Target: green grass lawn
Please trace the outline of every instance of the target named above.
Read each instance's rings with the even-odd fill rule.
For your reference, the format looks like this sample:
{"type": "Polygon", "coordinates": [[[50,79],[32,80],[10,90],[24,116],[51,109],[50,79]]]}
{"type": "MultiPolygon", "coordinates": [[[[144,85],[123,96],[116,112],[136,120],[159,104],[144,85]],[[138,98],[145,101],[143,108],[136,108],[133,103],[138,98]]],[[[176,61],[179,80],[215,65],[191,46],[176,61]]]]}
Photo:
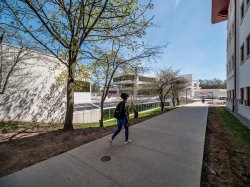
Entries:
{"type": "Polygon", "coordinates": [[[218,107],[217,113],[218,113],[220,121],[228,132],[232,135],[235,144],[242,146],[243,146],[249,150],[250,152],[250,129],[249,129],[245,126],[233,115],[223,107],[218,107]]]}
{"type": "MultiPolygon", "coordinates": [[[[57,123],[58,124],[50,123],[52,124],[31,122],[27,123],[22,122],[18,122],[12,121],[14,122],[0,122],[0,133],[6,133],[14,131],[25,129],[29,130],[28,129],[36,131],[36,129],[41,129],[41,128],[45,130],[48,129],[53,130],[59,129],[63,129],[63,124],[57,123]]],[[[146,111],[139,112],[139,118],[145,117],[157,114],[161,112],[160,109],[161,108],[157,108],[153,109],[146,111]]],[[[75,129],[92,127],[99,127],[99,123],[97,122],[95,123],[84,123],[74,124],[74,127],[75,129]]],[[[104,121],[104,125],[105,127],[115,125],[116,123],[116,119],[112,119],[104,121]]],[[[134,114],[130,114],[130,119],[134,119],[134,114]]],[[[106,120],[108,114],[106,112],[106,120]]]]}
{"type": "MultiPolygon", "coordinates": [[[[152,109],[148,111],[140,112],[139,114],[139,118],[140,118],[153,115],[157,114],[161,112],[160,108],[154,108],[156,109],[152,109]]],[[[99,127],[99,123],[98,122],[96,123],[88,123],[74,124],[74,128],[82,128],[95,127],[99,127]]],[[[104,121],[104,125],[105,127],[107,126],[111,126],[116,124],[116,119],[112,119],[110,120],[104,121]]],[[[134,114],[130,114],[130,119],[134,119],[134,114]]]]}
{"type": "Polygon", "coordinates": [[[139,113],[139,118],[144,117],[145,117],[157,114],[161,112],[161,108],[159,106],[158,108],[152,109],[148,111],[142,112],[139,113]]]}

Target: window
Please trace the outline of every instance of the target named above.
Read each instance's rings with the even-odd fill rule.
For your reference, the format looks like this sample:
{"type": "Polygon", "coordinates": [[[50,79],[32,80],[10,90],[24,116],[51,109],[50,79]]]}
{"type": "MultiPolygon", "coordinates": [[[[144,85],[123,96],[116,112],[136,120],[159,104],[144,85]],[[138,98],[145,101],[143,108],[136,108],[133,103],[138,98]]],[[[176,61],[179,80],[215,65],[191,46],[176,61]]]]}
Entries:
{"type": "Polygon", "coordinates": [[[242,1],[241,10],[241,20],[244,16],[244,1],[242,1]]]}
{"type": "Polygon", "coordinates": [[[241,61],[242,63],[244,60],[244,45],[243,43],[240,49],[241,61]]]}
{"type": "Polygon", "coordinates": [[[156,80],[153,78],[149,77],[145,77],[139,76],[139,81],[146,82],[153,82],[156,80]]]}
{"type": "Polygon", "coordinates": [[[135,78],[135,76],[133,75],[126,75],[122,76],[113,78],[113,82],[116,82],[129,80],[133,81],[135,78]]]}
{"type": "Polygon", "coordinates": [[[240,100],[240,104],[243,104],[244,100],[244,88],[241,88],[240,91],[240,97],[241,95],[240,100]]]}
{"type": "Polygon", "coordinates": [[[247,51],[247,56],[250,55],[250,34],[249,34],[246,40],[246,44],[247,46],[246,45],[247,51]]]}
{"type": "Polygon", "coordinates": [[[247,87],[247,100],[246,105],[249,106],[250,106],[250,87],[247,87]]]}

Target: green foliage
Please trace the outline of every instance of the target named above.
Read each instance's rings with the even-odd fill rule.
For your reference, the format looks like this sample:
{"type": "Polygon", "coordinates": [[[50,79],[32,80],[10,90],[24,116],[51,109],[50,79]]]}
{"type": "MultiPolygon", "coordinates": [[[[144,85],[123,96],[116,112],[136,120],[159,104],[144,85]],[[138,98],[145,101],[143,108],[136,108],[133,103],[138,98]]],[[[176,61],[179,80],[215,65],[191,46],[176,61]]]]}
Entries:
{"type": "Polygon", "coordinates": [[[89,92],[90,90],[90,83],[85,81],[75,81],[74,86],[74,91],[77,92],[89,92]]]}
{"type": "Polygon", "coordinates": [[[55,77],[56,81],[56,83],[60,86],[66,86],[67,82],[68,75],[68,71],[67,70],[63,70],[65,71],[62,71],[59,75],[55,77]]]}
{"type": "MultiPolygon", "coordinates": [[[[90,78],[90,73],[88,69],[88,66],[87,66],[83,64],[79,64],[78,69],[77,69],[75,77],[76,81],[80,81],[85,82],[85,88],[87,85],[87,83],[90,78]]],[[[63,71],[59,74],[59,75],[55,77],[56,81],[56,83],[60,86],[66,86],[68,77],[68,72],[69,71],[65,70],[63,71]]]]}
{"type": "Polygon", "coordinates": [[[91,91],[92,93],[96,92],[100,92],[100,84],[97,82],[93,82],[91,86],[91,91]]]}

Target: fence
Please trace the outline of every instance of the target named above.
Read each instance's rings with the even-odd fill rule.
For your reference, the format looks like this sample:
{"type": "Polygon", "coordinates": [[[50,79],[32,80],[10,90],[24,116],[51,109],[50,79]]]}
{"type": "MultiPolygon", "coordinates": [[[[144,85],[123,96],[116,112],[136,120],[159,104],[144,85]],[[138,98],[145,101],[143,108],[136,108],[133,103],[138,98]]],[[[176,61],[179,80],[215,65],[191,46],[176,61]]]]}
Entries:
{"type": "MultiPolygon", "coordinates": [[[[101,115],[101,110],[99,109],[93,109],[89,110],[85,110],[74,112],[73,121],[73,123],[90,123],[99,122],[101,115]]],[[[148,102],[146,103],[135,103],[134,108],[136,108],[138,112],[141,112],[146,111],[160,107],[160,102],[148,102]]],[[[113,119],[113,115],[115,110],[115,106],[112,107],[104,109],[104,120],[106,120],[113,119]]],[[[131,106],[129,109],[130,114],[133,114],[133,109],[131,106]]],[[[169,106],[170,104],[169,102],[165,102],[165,106],[169,106]]]]}
{"type": "MultiPolygon", "coordinates": [[[[135,103],[134,108],[136,108],[138,112],[146,111],[149,110],[160,107],[160,102],[150,102],[146,103],[139,103],[141,104],[135,103]]],[[[104,109],[104,120],[114,119],[113,118],[113,116],[115,109],[116,108],[112,107],[110,108],[104,109]]],[[[133,114],[133,109],[131,106],[129,109],[129,113],[132,114],[133,114]]],[[[170,106],[170,103],[169,102],[165,102],[165,106],[170,106]]]]}

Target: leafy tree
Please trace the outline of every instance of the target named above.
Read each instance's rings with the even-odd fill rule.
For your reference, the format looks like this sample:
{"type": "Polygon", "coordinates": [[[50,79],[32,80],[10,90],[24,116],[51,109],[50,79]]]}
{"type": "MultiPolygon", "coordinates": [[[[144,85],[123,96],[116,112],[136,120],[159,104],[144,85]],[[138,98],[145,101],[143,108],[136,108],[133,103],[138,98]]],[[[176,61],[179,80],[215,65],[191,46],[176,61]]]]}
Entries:
{"type": "Polygon", "coordinates": [[[60,62],[66,66],[68,72],[67,83],[67,106],[64,125],[64,130],[69,130],[73,129],[74,88],[74,84],[76,77],[77,62],[82,62],[86,63],[91,59],[95,58],[94,54],[96,47],[109,45],[108,41],[116,38],[125,37],[137,38],[145,35],[145,28],[151,25],[152,18],[147,19],[145,13],[153,7],[151,2],[140,4],[138,0],[38,0],[34,1],[28,0],[17,1],[9,0],[1,0],[3,22],[1,20],[0,26],[7,28],[14,28],[26,34],[26,37],[35,44],[41,46],[43,50],[55,56],[60,62]]]}

